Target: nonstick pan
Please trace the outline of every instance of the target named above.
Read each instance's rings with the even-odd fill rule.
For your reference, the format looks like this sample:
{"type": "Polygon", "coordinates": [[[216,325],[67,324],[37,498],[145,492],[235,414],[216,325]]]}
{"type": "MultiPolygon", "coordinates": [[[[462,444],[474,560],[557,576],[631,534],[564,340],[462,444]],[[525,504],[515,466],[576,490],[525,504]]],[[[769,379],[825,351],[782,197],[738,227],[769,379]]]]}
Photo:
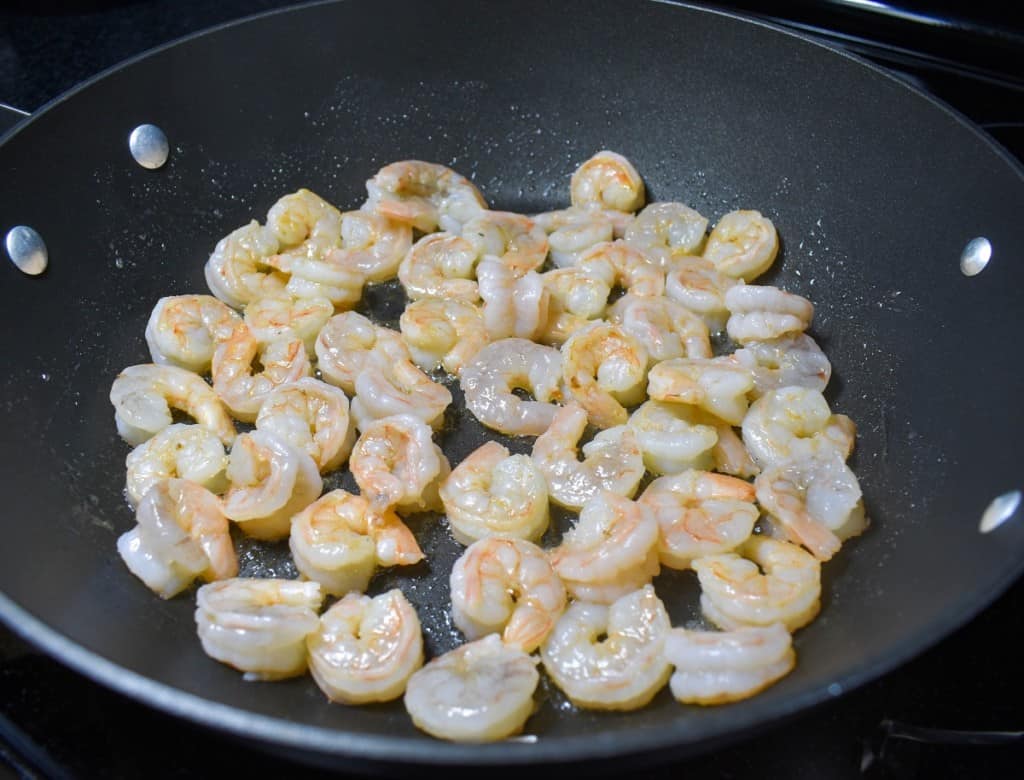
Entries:
{"type": "MultiPolygon", "coordinates": [[[[1022,374],[1015,356],[1024,335],[1016,297],[1024,282],[1024,177],[1018,164],[955,112],[865,63],[773,28],[712,11],[663,3],[479,3],[381,0],[314,5],[258,18],[168,46],[104,75],[42,109],[0,144],[3,229],[22,223],[38,230],[49,249],[49,269],[33,279],[4,264],[1,296],[5,348],[0,465],[6,502],[0,558],[0,614],[18,632],[91,678],[172,713],[320,763],[355,759],[378,764],[567,762],[642,754],[684,756],[736,739],[885,673],[952,631],[996,597],[1024,569],[1024,530],[1018,512],[988,534],[978,524],[992,501],[1021,488],[1022,374]],[[107,396],[112,379],[123,366],[149,360],[142,333],[153,303],[163,294],[205,291],[201,267],[217,239],[265,211],[280,195],[305,185],[346,209],[362,203],[365,179],[386,162],[412,157],[443,162],[472,177],[494,207],[533,213],[568,203],[568,176],[579,162],[604,147],[626,154],[645,177],[650,200],[683,200],[713,220],[734,208],[758,208],[775,222],[784,246],[768,281],[812,298],[818,310],[812,331],[834,363],[828,401],[860,424],[855,460],[873,527],[825,566],[823,614],[796,636],[797,671],[753,700],[718,708],[681,707],[665,691],[644,711],[618,715],[574,711],[547,685],[524,739],[480,746],[436,742],[414,730],[400,704],[354,709],[328,704],[309,679],[254,685],[203,655],[195,635],[191,594],[162,603],[127,572],[113,545],[133,519],[122,495],[124,454],[107,396]],[[157,171],[137,166],[127,151],[127,134],[144,121],[161,126],[170,140],[170,160],[157,171]],[[960,271],[961,251],[976,236],[993,246],[991,263],[974,277],[960,271]]],[[[459,551],[436,518],[417,518],[413,524],[430,561],[414,571],[379,576],[374,591],[400,583],[421,614],[431,655],[460,641],[448,622],[446,570],[459,551]]],[[[670,571],[657,581],[676,623],[696,616],[694,578],[670,571]]],[[[488,435],[463,417],[443,443],[456,461],[488,435]]],[[[282,549],[259,556],[245,547],[241,559],[247,572],[291,573],[282,549]]],[[[363,310],[392,323],[402,302],[386,289],[367,292],[363,310]]]]}

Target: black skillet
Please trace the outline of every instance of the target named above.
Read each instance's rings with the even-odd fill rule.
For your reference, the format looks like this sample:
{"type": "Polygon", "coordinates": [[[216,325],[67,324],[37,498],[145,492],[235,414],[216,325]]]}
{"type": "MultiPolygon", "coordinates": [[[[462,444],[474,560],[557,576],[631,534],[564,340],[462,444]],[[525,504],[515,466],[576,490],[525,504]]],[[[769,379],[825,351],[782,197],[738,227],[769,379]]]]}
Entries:
{"type": "MultiPolygon", "coordinates": [[[[7,503],[0,559],[0,615],[21,634],[88,676],[169,712],[320,762],[349,757],[376,763],[511,763],[576,761],[631,754],[684,756],[720,745],[881,675],[951,632],[996,597],[1024,569],[1024,532],[1018,514],[989,534],[977,528],[990,501],[1022,486],[1016,454],[1024,426],[1018,408],[1024,385],[1015,357],[1023,333],[1015,299],[1022,280],[1024,182],[1018,165],[954,112],[867,65],[777,30],[705,10],[656,3],[419,3],[411,1],[330,3],[267,16],[167,47],[102,77],[38,112],[0,145],[2,225],[32,225],[47,241],[51,266],[41,278],[27,278],[7,263],[2,284],[5,355],[1,464],[7,503]],[[813,331],[834,362],[829,402],[861,425],[855,462],[874,527],[826,566],[823,615],[797,635],[798,670],[747,703],[712,709],[681,707],[665,692],[641,712],[610,716],[573,711],[547,686],[525,740],[473,747],[433,741],[415,731],[399,705],[354,709],[328,705],[309,679],[255,685],[203,656],[194,634],[191,595],[161,603],[126,572],[113,542],[133,521],[121,495],[125,446],[116,436],[106,392],[120,367],[148,360],[142,334],[151,305],[161,294],[204,290],[201,266],[216,240],[298,186],[308,186],[346,209],[361,204],[364,180],[385,162],[410,157],[441,161],[473,177],[494,207],[530,212],[564,205],[569,175],[577,163],[602,147],[625,153],[645,176],[651,199],[683,200],[713,219],[738,207],[759,208],[775,221],[783,241],[782,257],[768,280],[812,298],[818,309],[813,331]],[[171,159],[157,172],[139,168],[127,153],[127,132],[144,121],[160,125],[171,139],[171,159]],[[976,235],[991,240],[994,258],[981,274],[968,278],[959,269],[960,250],[976,235]]],[[[431,565],[375,580],[375,591],[400,581],[420,611],[431,655],[458,643],[447,621],[446,568],[459,552],[435,519],[414,522],[431,565]]],[[[695,615],[693,578],[669,572],[657,582],[678,623],[695,615]]],[[[468,424],[443,442],[455,461],[487,435],[468,424]]],[[[261,561],[243,555],[246,571],[290,573],[285,556],[274,549],[261,561]]],[[[371,292],[365,308],[387,321],[395,315],[394,295],[371,292]]]]}

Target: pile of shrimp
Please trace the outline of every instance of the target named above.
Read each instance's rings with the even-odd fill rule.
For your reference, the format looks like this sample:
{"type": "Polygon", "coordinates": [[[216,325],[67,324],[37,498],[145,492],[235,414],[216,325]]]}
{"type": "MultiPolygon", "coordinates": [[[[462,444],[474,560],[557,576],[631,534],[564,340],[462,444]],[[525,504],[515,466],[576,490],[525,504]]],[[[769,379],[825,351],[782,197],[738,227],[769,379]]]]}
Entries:
{"type": "Polygon", "coordinates": [[[605,150],[582,163],[571,177],[569,207],[532,216],[492,210],[472,182],[445,166],[419,161],[390,163],[367,182],[368,198],[360,210],[343,212],[307,189],[288,194],[272,205],[263,224],[254,220],[217,242],[204,269],[210,294],[179,294],[158,300],[144,332],[153,362],[124,369],[110,392],[118,432],[128,444],[126,494],[136,520],[116,545],[129,570],[163,599],[195,589],[197,631],[205,653],[254,679],[275,680],[309,673],[330,700],[350,706],[401,698],[415,726],[440,739],[475,742],[504,739],[525,729],[542,672],[581,709],[629,710],[645,706],[665,687],[683,704],[717,705],[750,697],[784,677],[796,664],[791,635],[814,619],[820,607],[821,565],[867,525],[858,480],[847,464],[856,439],[853,421],[832,411],[823,395],[832,366],[808,333],[814,306],[801,296],[754,281],[774,263],[780,245],[773,222],[756,210],[732,211],[715,223],[681,202],[646,203],[644,182],[627,158],[605,150]],[[420,512],[445,525],[464,551],[450,571],[451,617],[466,643],[427,660],[418,613],[400,589],[367,595],[377,570],[420,563],[425,556],[406,520],[420,512]],[[515,454],[491,440],[454,465],[434,440],[453,398],[441,377],[460,384],[467,408],[483,426],[533,444],[529,454],[515,454]],[[236,545],[240,537],[287,542],[299,579],[240,577],[236,545]],[[654,585],[662,568],[693,571],[704,621],[675,627],[654,585]],[[353,311],[366,287],[397,278],[409,300],[396,331],[353,311]],[[359,491],[324,490],[323,475],[348,468],[359,491]],[[549,533],[552,503],[572,513],[572,526],[563,535],[549,533]]]}

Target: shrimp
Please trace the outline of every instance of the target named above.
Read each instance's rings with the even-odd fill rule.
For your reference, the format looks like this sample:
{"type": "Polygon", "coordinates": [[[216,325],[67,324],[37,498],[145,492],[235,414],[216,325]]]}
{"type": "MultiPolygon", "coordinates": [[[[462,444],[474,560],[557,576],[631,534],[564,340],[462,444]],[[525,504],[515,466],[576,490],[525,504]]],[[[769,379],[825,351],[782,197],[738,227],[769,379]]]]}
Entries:
{"type": "Polygon", "coordinates": [[[289,535],[291,517],[317,499],[322,489],[322,481],[316,464],[309,455],[289,445],[268,431],[257,430],[239,436],[231,451],[227,471],[231,486],[224,498],[224,512],[247,534],[257,539],[270,540],[283,539],[289,535]]]}
{"type": "Polygon", "coordinates": [[[695,358],[711,358],[712,352],[708,328],[699,316],[669,298],[661,296],[641,296],[626,294],[608,309],[607,319],[637,338],[647,350],[651,365],[669,359],[682,357],[695,358]]]}
{"type": "Polygon", "coordinates": [[[353,312],[344,312],[329,319],[320,332],[314,347],[318,362],[318,368],[324,380],[341,388],[350,395],[355,394],[355,378],[377,357],[387,363],[409,361],[411,357],[405,343],[398,332],[373,323],[363,315],[353,312]]]}
{"type": "Polygon", "coordinates": [[[668,681],[672,670],[663,653],[666,638],[671,628],[668,613],[650,584],[622,596],[609,605],[576,602],[569,606],[541,651],[543,666],[559,688],[578,706],[591,709],[614,710],[633,710],[645,706],[668,681]]]}
{"type": "Polygon", "coordinates": [[[338,209],[310,190],[304,188],[282,197],[272,205],[267,214],[267,226],[277,238],[282,253],[294,258],[323,259],[328,252],[340,244],[342,215],[338,209]]]}
{"type": "Polygon", "coordinates": [[[533,695],[540,678],[536,666],[537,660],[519,649],[505,645],[495,633],[479,640],[465,644],[433,659],[412,675],[408,681],[404,698],[405,707],[417,727],[432,736],[458,742],[480,743],[500,740],[520,732],[534,709],[533,695]]]}
{"type": "Polygon", "coordinates": [[[131,572],[162,598],[168,599],[185,589],[196,577],[209,581],[235,577],[239,568],[230,536],[228,521],[223,512],[220,500],[205,488],[188,480],[171,478],[155,481],[141,498],[136,514],[137,526],[119,537],[116,548],[131,572]]]}
{"type": "Polygon", "coordinates": [[[700,602],[704,615],[722,629],[732,630],[745,626],[765,626],[781,621],[789,631],[794,631],[810,622],[820,610],[820,562],[797,545],[756,535],[751,537],[734,552],[707,556],[694,560],[691,565],[697,573],[702,590],[700,602]]]}
{"type": "Polygon", "coordinates": [[[660,477],[650,484],[638,501],[651,508],[659,526],[659,563],[670,568],[687,569],[695,558],[732,551],[750,537],[759,514],[754,502],[754,487],[747,482],[730,476],[705,471],[689,470],[677,475],[660,477]]]}
{"type": "Polygon", "coordinates": [[[574,207],[566,209],[547,212],[534,216],[535,223],[548,234],[549,252],[553,263],[559,268],[567,268],[575,265],[579,257],[587,250],[597,244],[611,241],[615,235],[615,224],[609,212],[598,208],[574,207]]]}
{"type": "Polygon", "coordinates": [[[668,297],[701,316],[710,331],[717,333],[723,330],[730,315],[725,302],[725,295],[728,290],[738,284],[737,280],[720,272],[710,261],[700,257],[684,256],[673,261],[666,271],[665,292],[668,297]]]}
{"type": "Polygon", "coordinates": [[[764,341],[803,331],[808,328],[813,317],[813,305],[805,298],[770,286],[752,285],[738,285],[726,291],[725,302],[730,314],[727,324],[727,334],[735,341],[743,344],[753,341],[764,341]]]}
{"type": "Polygon", "coordinates": [[[412,565],[422,560],[424,555],[412,532],[392,510],[373,511],[367,499],[338,488],[323,495],[292,518],[288,544],[296,566],[302,576],[319,583],[326,593],[337,596],[353,591],[365,592],[377,566],[412,565]]]}
{"type": "Polygon", "coordinates": [[[617,153],[605,150],[598,153],[580,165],[572,175],[570,185],[570,198],[573,206],[596,206],[622,212],[635,212],[643,206],[645,195],[645,188],[640,176],[629,160],[617,153]]]}
{"type": "Polygon", "coordinates": [[[665,290],[665,274],[658,266],[648,261],[640,251],[620,240],[595,245],[580,256],[575,266],[586,274],[602,280],[611,287],[620,287],[630,294],[647,296],[661,296],[665,290]]]}
{"type": "Polygon", "coordinates": [[[343,256],[332,251],[323,256],[299,254],[279,254],[267,261],[290,276],[284,290],[286,294],[299,299],[327,298],[335,309],[350,309],[360,300],[365,279],[362,274],[339,261],[343,256]]]}
{"type": "Polygon", "coordinates": [[[248,304],[244,311],[245,324],[261,346],[277,341],[301,339],[309,356],[314,353],[315,343],[319,333],[334,312],[333,304],[325,297],[295,298],[283,295],[261,298],[248,304]]]}
{"type": "Polygon", "coordinates": [[[495,340],[510,337],[533,339],[547,324],[549,296],[540,274],[534,271],[521,274],[500,260],[485,258],[477,266],[477,276],[480,297],[483,301],[483,315],[485,327],[490,338],[495,340]]]}
{"type": "Polygon", "coordinates": [[[488,211],[483,211],[464,226],[461,234],[474,248],[480,258],[489,257],[496,258],[520,276],[541,266],[547,256],[549,247],[546,232],[528,217],[510,212],[488,211]]]}
{"type": "Polygon", "coordinates": [[[542,474],[551,500],[563,507],[577,510],[604,490],[632,498],[644,474],[643,457],[634,431],[626,426],[617,426],[601,431],[583,447],[584,459],[581,463],[577,456],[578,443],[587,425],[587,413],[579,404],[571,403],[557,410],[549,428],[536,439],[531,456],[542,474]]]}
{"type": "Polygon", "coordinates": [[[715,420],[715,429],[718,436],[718,440],[711,452],[715,470],[730,475],[744,478],[755,477],[760,473],[760,469],[747,450],[742,440],[731,425],[715,420]]]}
{"type": "Polygon", "coordinates": [[[440,427],[445,411],[452,401],[451,392],[444,386],[435,382],[423,372],[410,359],[390,364],[375,357],[355,379],[355,396],[352,402],[351,411],[357,427],[362,431],[375,420],[401,414],[420,418],[435,429],[440,427]]]}
{"type": "Polygon", "coordinates": [[[481,309],[473,304],[453,299],[429,298],[415,301],[406,306],[400,318],[400,329],[413,361],[424,371],[432,371],[440,367],[450,374],[458,376],[464,368],[489,341],[481,309]]]}
{"type": "Polygon", "coordinates": [[[758,502],[767,513],[778,521],[790,541],[804,546],[819,560],[828,561],[839,549],[843,540],[861,533],[867,527],[861,491],[857,478],[840,455],[830,452],[821,456],[773,466],[760,473],[755,482],[758,502]]]}
{"type": "Polygon", "coordinates": [[[649,583],[660,570],[657,551],[658,525],[650,508],[608,491],[603,491],[583,505],[576,525],[564,534],[560,545],[550,552],[552,565],[564,583],[570,595],[578,599],[608,604],[628,593],[649,583]]]}
{"type": "Polygon", "coordinates": [[[417,613],[399,589],[393,589],[375,597],[350,593],[332,606],[321,616],[318,629],[307,636],[306,641],[309,654],[309,668],[315,682],[330,700],[351,705],[389,701],[401,696],[411,675],[424,664],[422,628],[417,613]]]}
{"type": "Polygon", "coordinates": [[[341,220],[341,244],[326,256],[327,261],[355,274],[366,282],[382,282],[395,277],[401,263],[412,246],[412,229],[407,225],[370,212],[361,211],[343,213],[341,220]]]}
{"type": "Polygon", "coordinates": [[[612,287],[604,280],[590,276],[577,268],[560,268],[543,273],[541,277],[549,298],[547,320],[538,337],[541,342],[558,346],[564,343],[572,334],[594,320],[603,318],[612,287]]]}
{"type": "Polygon", "coordinates": [[[557,407],[549,401],[561,400],[562,356],[558,350],[521,339],[504,339],[492,343],[482,349],[462,371],[460,382],[467,407],[483,425],[510,435],[539,435],[548,429],[557,407]],[[522,399],[512,393],[514,389],[527,390],[536,400],[531,401],[522,399]]]}
{"type": "Polygon", "coordinates": [[[203,650],[212,658],[245,673],[245,680],[277,680],[300,675],[306,671],[308,659],[306,638],[319,628],[318,610],[322,600],[319,583],[280,579],[234,578],[205,585],[198,589],[195,619],[203,650]]]}
{"type": "Polygon", "coordinates": [[[527,455],[510,455],[509,450],[497,442],[486,443],[470,454],[454,468],[440,486],[439,492],[452,534],[459,543],[467,545],[486,537],[497,536],[513,537],[537,542],[549,525],[548,492],[544,477],[537,465],[527,455]]]}
{"type": "Polygon", "coordinates": [[[567,597],[565,588],[553,569],[544,551],[530,542],[520,539],[491,537],[472,543],[453,565],[450,577],[453,622],[468,639],[474,640],[491,633],[501,633],[504,644],[529,653],[540,647],[547,638],[566,606],[567,597]]]}
{"type": "Polygon", "coordinates": [[[145,338],[154,363],[161,365],[172,365],[200,374],[209,371],[212,358],[217,343],[231,336],[241,319],[235,311],[217,298],[206,295],[181,295],[161,298],[153,309],[145,330],[145,338]]]}
{"type": "Polygon", "coordinates": [[[355,441],[355,428],[350,419],[348,398],[340,389],[310,377],[304,377],[295,382],[277,386],[264,399],[256,419],[256,429],[270,431],[287,443],[311,456],[322,474],[339,468],[347,459],[355,441]]]}
{"type": "Polygon", "coordinates": [[[573,334],[562,346],[564,380],[568,394],[587,411],[591,423],[597,427],[604,428],[625,424],[628,418],[627,406],[643,401],[647,377],[648,353],[640,341],[619,326],[602,321],[596,321],[573,334]]]}
{"type": "Polygon", "coordinates": [[[734,353],[735,358],[753,371],[755,385],[753,393],[758,397],[771,390],[786,386],[800,386],[823,392],[831,377],[831,364],[816,342],[808,335],[802,333],[764,342],[750,342],[734,353]]]}
{"type": "Polygon", "coordinates": [[[213,431],[224,444],[231,444],[236,434],[233,422],[223,404],[214,391],[201,377],[189,371],[173,366],[161,366],[153,364],[142,364],[129,367],[120,372],[112,385],[109,397],[115,411],[115,421],[118,432],[125,441],[135,447],[172,424],[172,408],[185,412],[195,419],[197,423],[213,431]]]}
{"type": "Polygon", "coordinates": [[[431,297],[452,298],[471,303],[478,301],[480,297],[477,282],[475,278],[477,262],[481,259],[476,248],[466,239],[457,235],[442,232],[425,236],[415,243],[402,260],[398,270],[398,277],[408,297],[413,300],[431,297]]]}
{"type": "Polygon", "coordinates": [[[238,309],[259,298],[281,294],[288,281],[287,275],[272,267],[268,261],[279,251],[279,242],[273,230],[254,221],[234,231],[217,243],[204,268],[204,274],[208,287],[215,296],[229,306],[238,309]]]}
{"type": "Polygon", "coordinates": [[[359,487],[370,503],[371,511],[381,511],[392,508],[407,512],[440,510],[441,506],[437,488],[451,471],[447,459],[439,447],[433,442],[431,429],[420,418],[409,415],[397,415],[376,420],[363,429],[350,457],[349,468],[359,487]]]}
{"type": "Polygon", "coordinates": [[[199,425],[172,424],[131,451],[126,458],[126,491],[130,503],[135,507],[150,487],[161,480],[176,477],[201,485],[214,493],[222,493],[227,487],[226,468],[228,460],[224,445],[212,431],[199,425]]]}
{"type": "Polygon", "coordinates": [[[488,207],[477,188],[468,179],[443,165],[415,160],[404,160],[387,165],[366,183],[368,198],[365,208],[426,233],[435,232],[439,227],[443,231],[459,233],[464,224],[488,207]]]}
{"type": "Polygon", "coordinates": [[[779,388],[766,393],[753,403],[742,423],[743,442],[756,463],[763,468],[789,461],[799,460],[833,451],[847,459],[853,449],[856,431],[853,421],[845,415],[832,413],[823,395],[817,390],[796,386],[779,388]]]}
{"type": "Polygon", "coordinates": [[[666,271],[678,257],[698,255],[703,247],[709,221],[692,208],[681,203],[671,202],[649,203],[638,215],[625,232],[625,242],[642,252],[648,261],[666,271]]]}
{"type": "Polygon", "coordinates": [[[716,428],[693,406],[655,401],[646,401],[631,415],[627,424],[635,433],[646,468],[654,474],[676,474],[691,468],[710,468],[713,461],[713,450],[718,439],[716,428]]]}
{"type": "Polygon", "coordinates": [[[743,421],[748,409],[747,393],[754,387],[753,373],[730,357],[718,357],[707,359],[678,358],[661,362],[651,369],[648,376],[648,393],[651,399],[668,402],[695,405],[727,423],[738,425],[743,421]]]}
{"type": "Polygon", "coordinates": [[[778,237],[773,223],[756,210],[737,210],[724,215],[710,233],[702,256],[713,263],[717,270],[728,276],[750,282],[768,269],[775,260],[778,250],[778,237]]]}
{"type": "Polygon", "coordinates": [[[674,628],[669,631],[664,644],[665,658],[676,668],[669,682],[673,696],[682,703],[714,705],[737,701],[753,696],[789,673],[796,664],[791,635],[780,622],[763,627],[744,627],[731,631],[702,631],[674,628]]]}

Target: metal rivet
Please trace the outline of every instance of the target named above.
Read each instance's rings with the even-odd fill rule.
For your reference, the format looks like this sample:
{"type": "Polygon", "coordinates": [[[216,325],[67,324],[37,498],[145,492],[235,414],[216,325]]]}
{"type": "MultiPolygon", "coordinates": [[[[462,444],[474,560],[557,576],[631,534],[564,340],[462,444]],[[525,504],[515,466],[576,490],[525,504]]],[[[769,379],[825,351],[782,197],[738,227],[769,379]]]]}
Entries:
{"type": "Polygon", "coordinates": [[[987,533],[997,528],[1014,514],[1021,504],[1022,494],[1020,490],[1015,490],[1003,494],[994,499],[985,510],[978,528],[983,533],[987,533]]]}
{"type": "Polygon", "coordinates": [[[151,124],[145,124],[137,127],[133,130],[129,138],[129,148],[134,159],[143,167],[150,169],[158,169],[166,163],[169,153],[169,145],[167,137],[159,127],[151,124]]]}
{"type": "Polygon", "coordinates": [[[48,253],[44,242],[40,235],[31,227],[20,225],[11,229],[6,235],[5,243],[7,252],[13,263],[23,272],[29,275],[40,275],[46,269],[48,262],[48,253]]]}
{"type": "Polygon", "coordinates": [[[827,687],[827,691],[831,696],[836,697],[840,696],[843,692],[843,687],[838,683],[832,683],[827,687]]]}
{"type": "Polygon", "coordinates": [[[985,269],[991,258],[992,252],[992,246],[988,239],[983,237],[976,237],[967,243],[961,254],[960,267],[963,274],[967,276],[975,276],[985,269]]]}

